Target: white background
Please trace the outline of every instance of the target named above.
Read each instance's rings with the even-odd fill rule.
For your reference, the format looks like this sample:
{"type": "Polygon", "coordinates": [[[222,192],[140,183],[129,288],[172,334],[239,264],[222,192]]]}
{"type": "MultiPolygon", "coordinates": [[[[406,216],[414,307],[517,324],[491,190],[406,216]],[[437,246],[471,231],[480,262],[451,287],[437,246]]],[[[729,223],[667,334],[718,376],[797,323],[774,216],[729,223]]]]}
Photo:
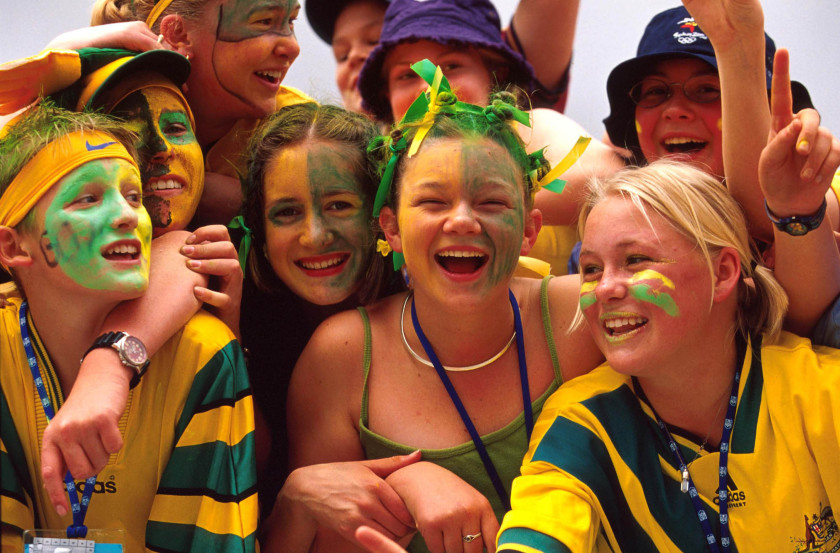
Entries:
{"type": "MultiPolygon", "coordinates": [[[[582,0],[577,29],[569,100],[566,113],[579,122],[597,138],[603,134],[602,119],[607,115],[606,80],[611,69],[619,63],[634,56],[637,45],[646,24],[656,13],[676,5],[676,0],[582,0]]],[[[836,0],[764,0],[766,29],[780,47],[791,49],[793,78],[805,84],[822,116],[823,124],[836,133],[840,133],[840,106],[836,91],[840,90],[840,2],[836,0]]],[[[88,25],[91,0],[0,0],[0,63],[37,53],[56,35],[61,32],[88,25]]],[[[301,10],[301,17],[295,28],[301,47],[301,53],[283,83],[303,89],[318,100],[340,103],[333,76],[334,66],[330,49],[312,32],[301,10]]],[[[504,23],[509,21],[517,0],[494,0],[504,23]]]]}

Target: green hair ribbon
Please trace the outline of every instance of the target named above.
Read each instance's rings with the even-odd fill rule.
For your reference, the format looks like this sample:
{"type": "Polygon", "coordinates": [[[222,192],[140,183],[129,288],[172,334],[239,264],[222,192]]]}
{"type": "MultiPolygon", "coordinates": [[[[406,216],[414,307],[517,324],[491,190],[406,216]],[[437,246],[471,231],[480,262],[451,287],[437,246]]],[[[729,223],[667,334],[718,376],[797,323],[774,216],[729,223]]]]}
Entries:
{"type": "Polygon", "coordinates": [[[237,216],[233,218],[227,226],[230,229],[242,229],[244,233],[239,246],[238,255],[239,263],[242,269],[245,274],[247,259],[252,244],[253,236],[251,229],[247,227],[241,214],[237,216]]]}
{"type": "Polygon", "coordinates": [[[391,136],[392,139],[389,148],[391,152],[391,156],[388,161],[379,185],[375,198],[372,213],[374,217],[378,217],[383,206],[387,198],[392,182],[394,173],[399,160],[399,154],[405,150],[407,145],[406,141],[401,132],[397,130],[391,136]]]}

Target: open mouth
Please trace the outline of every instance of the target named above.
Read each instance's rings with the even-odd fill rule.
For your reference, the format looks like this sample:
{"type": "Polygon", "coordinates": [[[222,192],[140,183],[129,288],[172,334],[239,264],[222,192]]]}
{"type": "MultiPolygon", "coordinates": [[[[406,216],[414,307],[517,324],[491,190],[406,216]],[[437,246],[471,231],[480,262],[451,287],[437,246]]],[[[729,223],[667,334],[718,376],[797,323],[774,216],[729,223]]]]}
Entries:
{"type": "Polygon", "coordinates": [[[258,78],[267,82],[273,85],[279,84],[283,76],[283,71],[258,71],[254,73],[258,78]]]}
{"type": "Polygon", "coordinates": [[[603,321],[603,327],[609,339],[621,339],[633,335],[646,325],[648,321],[646,318],[635,316],[628,316],[626,317],[614,317],[608,318],[603,321]]]}
{"type": "Polygon", "coordinates": [[[330,254],[312,257],[302,258],[294,261],[295,265],[302,269],[308,274],[312,276],[330,276],[341,272],[350,257],[350,253],[340,253],[338,254],[330,254]]]}
{"type": "Polygon", "coordinates": [[[139,244],[135,241],[119,241],[108,245],[101,250],[101,253],[104,258],[110,261],[134,261],[139,259],[140,251],[139,244]]]}
{"type": "Polygon", "coordinates": [[[682,137],[665,138],[662,143],[665,150],[672,154],[689,154],[696,153],[705,148],[708,142],[694,138],[682,137]]]}
{"type": "Polygon", "coordinates": [[[473,250],[447,250],[435,254],[435,260],[442,268],[448,272],[456,274],[468,274],[476,272],[484,266],[488,259],[486,255],[479,251],[473,250]]]}

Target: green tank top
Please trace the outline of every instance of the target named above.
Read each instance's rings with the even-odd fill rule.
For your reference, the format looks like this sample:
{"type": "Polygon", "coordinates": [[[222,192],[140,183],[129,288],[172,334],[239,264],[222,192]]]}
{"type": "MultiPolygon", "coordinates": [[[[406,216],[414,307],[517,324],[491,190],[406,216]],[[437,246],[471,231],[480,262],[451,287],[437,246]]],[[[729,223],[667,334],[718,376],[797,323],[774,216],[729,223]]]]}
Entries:
{"type": "MultiPolygon", "coordinates": [[[[422,459],[450,470],[487,497],[500,523],[505,513],[503,506],[483,465],[474,444],[470,441],[451,448],[422,450],[422,459]]],[[[520,413],[516,418],[503,428],[481,437],[506,490],[510,494],[513,479],[518,476],[521,463],[529,445],[524,422],[524,413],[520,413]]],[[[367,460],[411,453],[416,447],[395,442],[373,432],[368,427],[368,379],[371,361],[371,331],[367,313],[363,307],[358,307],[363,320],[365,336],[364,353],[364,383],[360,422],[360,438],[367,460]]],[[[541,291],[541,311],[545,335],[555,375],[554,381],[531,405],[535,421],[541,411],[545,401],[563,383],[556,348],[554,342],[548,302],[548,282],[553,277],[549,276],[542,280],[541,291]]],[[[419,532],[408,546],[409,553],[429,552],[419,532]]]]}

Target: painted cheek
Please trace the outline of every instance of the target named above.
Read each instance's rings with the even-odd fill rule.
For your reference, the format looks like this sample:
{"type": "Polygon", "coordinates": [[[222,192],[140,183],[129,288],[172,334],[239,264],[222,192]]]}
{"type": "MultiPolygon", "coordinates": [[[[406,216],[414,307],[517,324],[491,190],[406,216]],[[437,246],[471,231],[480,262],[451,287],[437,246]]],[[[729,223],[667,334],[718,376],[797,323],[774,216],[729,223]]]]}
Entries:
{"type": "Polygon", "coordinates": [[[597,299],[595,294],[595,290],[597,286],[597,281],[588,281],[581,284],[580,293],[580,306],[581,310],[585,310],[592,306],[596,303],[597,299]]]}
{"type": "Polygon", "coordinates": [[[673,282],[667,277],[653,270],[646,270],[634,274],[629,280],[629,284],[628,288],[631,295],[637,300],[652,304],[660,308],[671,317],[675,317],[679,315],[679,309],[673,298],[667,291],[675,289],[673,282]]]}

